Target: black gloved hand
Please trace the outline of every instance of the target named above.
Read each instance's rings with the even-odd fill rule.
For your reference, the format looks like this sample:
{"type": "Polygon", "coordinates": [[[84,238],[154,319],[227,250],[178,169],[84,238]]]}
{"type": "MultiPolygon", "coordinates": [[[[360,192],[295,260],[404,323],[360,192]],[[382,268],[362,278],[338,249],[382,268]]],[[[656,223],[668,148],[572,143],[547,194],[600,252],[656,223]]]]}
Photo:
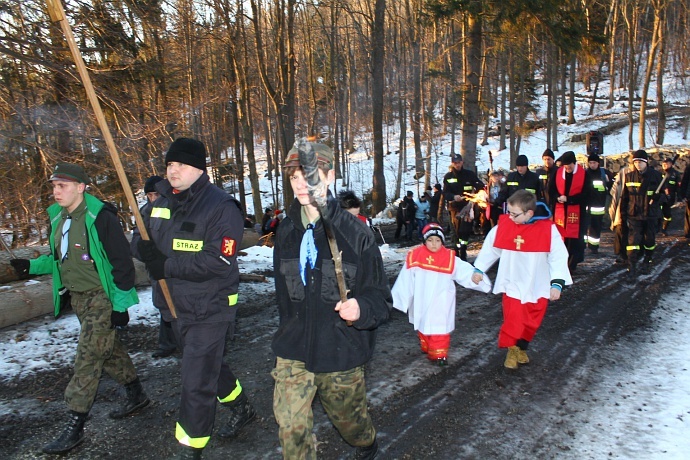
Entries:
{"type": "Polygon", "coordinates": [[[10,263],[19,277],[23,278],[29,276],[30,261],[27,259],[10,259],[10,263]]]}
{"type": "Polygon", "coordinates": [[[65,312],[71,308],[71,296],[70,291],[65,288],[59,292],[60,299],[60,303],[59,316],[65,312]]]}
{"type": "Polygon", "coordinates": [[[123,327],[127,325],[129,321],[129,316],[127,311],[123,312],[115,311],[111,311],[111,323],[112,327],[123,327]]]}
{"type": "Polygon", "coordinates": [[[156,247],[156,243],[150,240],[140,240],[137,244],[137,248],[142,261],[146,264],[146,268],[153,279],[158,280],[165,278],[165,262],[168,258],[156,247]]]}
{"type": "Polygon", "coordinates": [[[150,276],[156,280],[159,280],[165,278],[164,264],[167,258],[157,247],[153,241],[143,239],[138,241],[137,248],[142,260],[145,264],[150,276]]]}

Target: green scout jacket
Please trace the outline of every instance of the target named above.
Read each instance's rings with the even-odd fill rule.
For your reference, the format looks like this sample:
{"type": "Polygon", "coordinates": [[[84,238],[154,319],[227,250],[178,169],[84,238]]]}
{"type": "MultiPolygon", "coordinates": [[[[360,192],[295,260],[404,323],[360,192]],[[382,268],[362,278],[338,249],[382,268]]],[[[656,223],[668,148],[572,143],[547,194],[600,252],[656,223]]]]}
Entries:
{"type": "MultiPolygon", "coordinates": [[[[106,237],[114,239],[117,246],[117,251],[107,251],[102,242],[103,238],[99,231],[103,232],[113,226],[105,221],[110,218],[117,222],[114,217],[106,216],[111,211],[105,208],[106,204],[88,193],[84,193],[87,210],[85,219],[87,231],[89,248],[89,254],[92,259],[104,290],[112,304],[115,311],[124,312],[131,306],[139,302],[134,285],[134,268],[129,251],[129,246],[119,226],[106,237]],[[117,260],[117,267],[113,267],[113,260],[117,260]],[[97,226],[97,218],[103,225],[97,226]],[[124,247],[124,253],[120,251],[120,246],[124,247]],[[107,213],[101,216],[100,212],[107,213]]],[[[55,203],[46,209],[50,219],[51,227],[49,241],[51,253],[47,255],[43,255],[30,261],[29,273],[37,275],[53,274],[53,289],[54,311],[56,317],[60,311],[60,297],[59,292],[63,289],[63,285],[60,272],[61,264],[57,255],[55,244],[55,237],[59,227],[58,223],[63,209],[59,204],[55,203]]]]}

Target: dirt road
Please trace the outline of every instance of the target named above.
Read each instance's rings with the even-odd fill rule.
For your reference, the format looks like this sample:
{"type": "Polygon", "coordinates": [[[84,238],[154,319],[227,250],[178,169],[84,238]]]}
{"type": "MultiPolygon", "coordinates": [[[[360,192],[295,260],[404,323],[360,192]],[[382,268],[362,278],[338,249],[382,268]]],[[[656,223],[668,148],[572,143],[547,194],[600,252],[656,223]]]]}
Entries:
{"type": "MultiPolygon", "coordinates": [[[[462,458],[554,458],[567,455],[578,429],[572,418],[585,405],[596,405],[588,391],[597,378],[597,369],[609,365],[608,346],[647,325],[670,278],[678,282],[690,281],[686,270],[690,249],[679,228],[668,237],[660,237],[653,271],[630,281],[622,266],[612,265],[611,233],[603,234],[600,255],[589,255],[574,276],[575,285],[565,290],[561,300],[550,305],[543,325],[530,347],[531,363],[514,372],[503,369],[504,352],[496,349],[496,336],[501,320],[500,297],[459,289],[457,328],[453,334],[448,368],[433,367],[419,351],[416,337],[405,316],[395,310],[389,323],[381,327],[376,353],[366,372],[372,417],[378,430],[383,459],[462,458]]],[[[121,421],[110,420],[106,415],[123,395],[111,379],[103,378],[96,402],[86,426],[86,441],[63,459],[164,459],[176,453],[174,430],[179,393],[179,361],[173,358],[153,362],[147,358],[156,346],[156,329],[133,326],[122,334],[131,351],[143,350],[136,363],[153,404],[137,416],[121,421]]],[[[212,438],[203,455],[208,459],[281,459],[272,409],[272,382],[269,372],[274,361],[269,342],[278,322],[272,285],[265,294],[248,299],[241,305],[235,338],[228,345],[228,359],[256,407],[260,417],[235,440],[212,438]]],[[[66,368],[7,383],[0,388],[0,405],[10,414],[0,417],[0,458],[44,458],[40,448],[60,431],[64,412],[62,393],[72,370],[66,368]]],[[[316,403],[315,430],[321,459],[347,458],[353,450],[342,441],[316,403]]],[[[223,424],[228,414],[219,408],[215,423],[223,424]]],[[[393,246],[392,228],[386,226],[384,235],[393,246]]],[[[389,266],[391,283],[399,267],[389,266]]],[[[470,245],[470,261],[479,247],[470,245]]]]}

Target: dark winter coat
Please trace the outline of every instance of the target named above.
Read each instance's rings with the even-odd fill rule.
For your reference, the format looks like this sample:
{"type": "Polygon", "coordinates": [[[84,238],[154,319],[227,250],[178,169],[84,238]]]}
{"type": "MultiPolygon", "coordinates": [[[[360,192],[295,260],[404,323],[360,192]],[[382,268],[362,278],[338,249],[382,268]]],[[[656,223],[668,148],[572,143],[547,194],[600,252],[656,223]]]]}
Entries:
{"type": "Polygon", "coordinates": [[[654,194],[662,179],[661,173],[649,167],[642,174],[633,167],[626,173],[621,198],[621,216],[623,220],[629,219],[635,220],[658,219],[662,217],[660,206],[661,200],[665,200],[664,195],[654,194]]]}
{"type": "Polygon", "coordinates": [[[433,195],[429,200],[430,206],[429,211],[429,215],[432,219],[439,220],[439,208],[442,196],[442,194],[440,191],[436,191],[433,195]]]}
{"type": "MultiPolygon", "coordinates": [[[[160,181],[156,187],[161,196],[154,203],[147,225],[150,236],[160,251],[168,257],[165,263],[165,278],[179,318],[187,323],[231,321],[236,307],[239,282],[239,272],[236,257],[243,235],[243,215],[239,202],[209,182],[208,174],[204,173],[181,197],[173,195],[169,180],[160,181]]],[[[155,296],[163,298],[159,285],[155,296]]]]}
{"type": "Polygon", "coordinates": [[[554,165],[551,169],[547,169],[544,167],[537,169],[535,172],[538,176],[541,182],[544,199],[544,201],[553,213],[557,197],[551,195],[550,190],[551,190],[550,185],[554,178],[556,172],[558,168],[554,165]]]}
{"type": "Polygon", "coordinates": [[[314,238],[318,253],[314,270],[307,264],[305,276],[308,284],[303,284],[300,272],[300,246],[305,230],[301,218],[301,205],[295,200],[278,230],[274,248],[274,272],[280,324],[272,342],[272,349],[278,357],[304,362],[307,370],[313,372],[332,372],[348,370],[366,363],[372,356],[376,338],[376,329],[388,319],[392,306],[392,299],[381,256],[373,233],[340,207],[337,201],[329,196],[327,207],[328,218],[331,222],[338,247],[342,254],[343,269],[350,298],[357,299],[361,311],[359,319],[349,327],[334,309],[340,298],[332,257],[321,219],[316,222],[314,238]]]}
{"type": "Polygon", "coordinates": [[[443,196],[456,210],[460,210],[466,205],[467,200],[463,199],[458,202],[454,202],[454,196],[458,195],[462,196],[465,192],[470,193],[475,193],[484,188],[484,183],[479,179],[475,173],[464,168],[457,172],[454,168],[444,176],[443,183],[443,196]]]}
{"type": "Polygon", "coordinates": [[[680,187],[681,179],[681,175],[675,169],[671,168],[668,173],[668,176],[662,188],[662,192],[667,196],[668,202],[672,204],[675,203],[677,194],[680,187]]]}
{"type": "Polygon", "coordinates": [[[604,168],[600,167],[596,169],[586,168],[586,182],[588,182],[591,189],[591,193],[589,199],[588,206],[591,215],[604,215],[606,202],[614,180],[604,168]]]}
{"type": "Polygon", "coordinates": [[[527,170],[525,174],[521,175],[518,171],[514,171],[509,174],[506,179],[506,195],[504,201],[511,196],[518,190],[526,190],[534,194],[537,198],[539,200],[543,201],[543,197],[542,184],[537,174],[531,171],[527,170]]]}

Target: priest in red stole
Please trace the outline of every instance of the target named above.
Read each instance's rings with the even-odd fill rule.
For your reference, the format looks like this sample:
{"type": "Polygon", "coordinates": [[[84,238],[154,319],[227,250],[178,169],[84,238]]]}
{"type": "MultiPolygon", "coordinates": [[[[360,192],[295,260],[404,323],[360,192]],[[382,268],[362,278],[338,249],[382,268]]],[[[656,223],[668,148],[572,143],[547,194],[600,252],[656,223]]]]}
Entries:
{"type": "Polygon", "coordinates": [[[551,190],[549,195],[555,197],[554,221],[563,237],[569,254],[568,265],[571,273],[575,271],[578,263],[584,261],[585,242],[584,238],[589,224],[586,211],[586,206],[591,195],[591,184],[585,180],[586,173],[583,167],[577,164],[574,152],[568,151],[563,154],[561,158],[562,165],[556,172],[554,178],[550,184],[551,190]]]}

